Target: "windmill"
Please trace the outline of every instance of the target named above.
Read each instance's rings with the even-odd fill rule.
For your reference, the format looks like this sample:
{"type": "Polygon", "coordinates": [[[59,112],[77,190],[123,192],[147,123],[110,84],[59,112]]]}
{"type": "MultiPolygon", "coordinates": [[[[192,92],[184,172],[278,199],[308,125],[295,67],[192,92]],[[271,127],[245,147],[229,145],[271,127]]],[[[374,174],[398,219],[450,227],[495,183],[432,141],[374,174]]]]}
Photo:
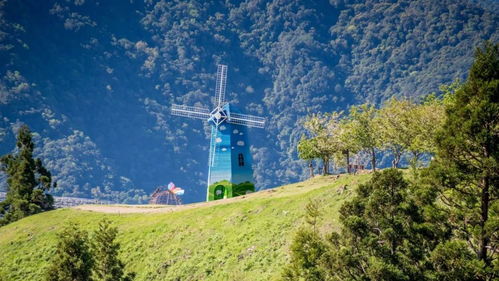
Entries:
{"type": "Polygon", "coordinates": [[[236,108],[225,101],[225,94],[227,75],[227,65],[218,65],[216,79],[215,100],[214,109],[210,110],[205,108],[173,104],[171,110],[172,115],[180,116],[198,119],[202,119],[208,122],[211,126],[210,148],[208,162],[209,167],[207,195],[207,201],[233,197],[249,193],[254,191],[252,161],[248,142],[247,127],[263,128],[265,123],[264,118],[243,114],[236,108]]]}

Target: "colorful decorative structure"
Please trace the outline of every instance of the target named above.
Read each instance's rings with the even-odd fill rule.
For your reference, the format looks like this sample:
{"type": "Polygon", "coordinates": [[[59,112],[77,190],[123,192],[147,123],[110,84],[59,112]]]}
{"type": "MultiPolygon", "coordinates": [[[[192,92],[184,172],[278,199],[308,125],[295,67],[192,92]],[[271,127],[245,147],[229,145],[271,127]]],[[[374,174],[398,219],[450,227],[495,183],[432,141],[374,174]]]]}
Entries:
{"type": "Polygon", "coordinates": [[[181,200],[179,196],[184,194],[184,190],[180,187],[176,187],[174,183],[170,182],[167,186],[162,186],[158,187],[152,195],[149,204],[153,204],[176,205],[180,205],[182,204],[181,200]]]}
{"type": "Polygon", "coordinates": [[[207,201],[229,198],[256,191],[253,182],[252,158],[250,153],[247,132],[247,127],[263,128],[265,123],[264,118],[243,114],[236,108],[225,101],[225,93],[227,74],[227,65],[218,65],[216,84],[215,108],[211,111],[204,108],[172,104],[172,115],[201,119],[208,121],[211,125],[211,140],[210,144],[207,201]]]}

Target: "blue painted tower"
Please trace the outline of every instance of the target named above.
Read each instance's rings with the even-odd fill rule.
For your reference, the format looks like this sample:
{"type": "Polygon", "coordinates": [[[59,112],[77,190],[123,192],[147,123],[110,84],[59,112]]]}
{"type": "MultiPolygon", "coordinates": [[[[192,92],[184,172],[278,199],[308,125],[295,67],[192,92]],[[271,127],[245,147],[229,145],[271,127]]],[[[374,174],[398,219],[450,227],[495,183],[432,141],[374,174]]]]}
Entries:
{"type": "Polygon", "coordinates": [[[208,179],[207,196],[207,201],[229,198],[249,193],[255,191],[253,180],[252,160],[247,132],[247,127],[252,127],[263,128],[265,122],[263,118],[239,113],[237,109],[224,100],[227,74],[227,66],[219,64],[217,74],[215,109],[211,111],[204,108],[179,105],[172,105],[172,114],[174,115],[202,119],[207,120],[212,127],[211,132],[208,179]]]}

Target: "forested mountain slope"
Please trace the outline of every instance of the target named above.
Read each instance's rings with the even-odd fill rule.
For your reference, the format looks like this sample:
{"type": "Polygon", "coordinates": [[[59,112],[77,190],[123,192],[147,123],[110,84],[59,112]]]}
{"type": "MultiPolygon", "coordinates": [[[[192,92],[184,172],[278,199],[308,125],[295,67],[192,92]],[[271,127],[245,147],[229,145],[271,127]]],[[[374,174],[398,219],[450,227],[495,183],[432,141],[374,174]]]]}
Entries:
{"type": "Polygon", "coordinates": [[[266,130],[250,130],[257,188],[267,188],[303,178],[305,165],[297,159],[295,148],[302,132],[299,124],[306,113],[344,109],[351,104],[367,101],[378,103],[393,95],[416,97],[438,90],[439,85],[464,78],[471,63],[474,48],[487,39],[497,43],[499,17],[497,6],[487,1],[335,1],[129,1],[57,1],[5,0],[0,3],[0,155],[14,149],[14,133],[21,123],[27,123],[36,134],[37,150],[58,183],[55,195],[91,197],[128,202],[141,202],[158,185],[172,181],[186,189],[185,202],[203,201],[207,176],[208,126],[202,122],[169,116],[169,105],[176,103],[208,107],[214,91],[216,63],[229,64],[228,98],[248,113],[266,116],[266,130]]]}

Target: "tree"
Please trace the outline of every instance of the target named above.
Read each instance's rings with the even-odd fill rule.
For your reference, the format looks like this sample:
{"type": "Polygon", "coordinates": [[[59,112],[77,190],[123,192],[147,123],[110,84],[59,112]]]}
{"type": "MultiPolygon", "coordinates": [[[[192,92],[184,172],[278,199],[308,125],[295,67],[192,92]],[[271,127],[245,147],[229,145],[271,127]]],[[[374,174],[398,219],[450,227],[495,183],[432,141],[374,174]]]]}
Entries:
{"type": "Polygon", "coordinates": [[[0,225],[15,221],[27,216],[43,211],[52,209],[53,201],[53,197],[45,193],[51,188],[51,174],[43,165],[39,158],[33,160],[33,152],[34,146],[29,128],[25,124],[18,131],[16,147],[18,152],[5,155],[0,158],[0,171],[7,173],[7,193],[5,201],[0,203],[0,214],[4,216],[0,221],[0,225]]]}
{"type": "Polygon", "coordinates": [[[331,244],[324,267],[333,280],[424,280],[425,272],[430,266],[426,261],[428,255],[448,233],[446,228],[434,225],[426,218],[424,205],[418,204],[409,184],[404,180],[401,172],[394,169],[389,169],[381,172],[376,172],[367,184],[360,185],[356,191],[356,195],[351,201],[344,203],[340,210],[340,220],[343,226],[340,234],[334,233],[329,240],[331,244]]]}
{"type": "Polygon", "coordinates": [[[317,232],[310,229],[304,228],[300,228],[297,232],[291,244],[291,256],[289,264],[284,268],[282,276],[284,280],[294,281],[297,280],[318,281],[325,280],[323,269],[320,265],[326,252],[327,246],[317,232]]]}
{"type": "Polygon", "coordinates": [[[311,228],[302,227],[297,233],[291,245],[291,259],[282,276],[286,280],[395,280],[437,280],[443,276],[455,276],[461,269],[467,273],[455,280],[464,280],[468,276],[475,276],[478,271],[475,262],[467,263],[460,257],[466,257],[466,253],[462,254],[439,246],[443,242],[449,241],[451,234],[447,214],[433,207],[436,201],[436,195],[416,185],[410,185],[403,177],[402,172],[395,169],[390,169],[375,173],[369,182],[359,186],[353,199],[343,204],[340,210],[341,233],[333,232],[327,237],[320,236],[316,230],[318,211],[316,200],[308,203],[306,210],[306,220],[311,228]],[[445,271],[448,267],[452,267],[454,263],[446,263],[441,258],[443,252],[455,253],[452,261],[467,267],[445,271]],[[439,267],[439,272],[434,272],[434,265],[439,267]]]}
{"type": "Polygon", "coordinates": [[[439,244],[432,252],[430,258],[433,268],[433,270],[429,271],[427,276],[428,276],[430,280],[446,281],[467,280],[484,280],[485,277],[483,269],[483,263],[479,262],[463,240],[454,240],[439,244]]]}
{"type": "Polygon", "coordinates": [[[76,224],[71,223],[65,226],[63,230],[58,235],[58,240],[55,255],[49,268],[46,275],[45,280],[50,281],[92,281],[93,279],[91,275],[94,261],[90,252],[88,245],[88,236],[87,232],[80,230],[76,224]]]}
{"type": "Polygon", "coordinates": [[[296,233],[290,248],[291,252],[291,256],[290,263],[283,269],[283,279],[292,281],[297,280],[324,280],[325,277],[322,265],[324,256],[327,251],[327,246],[319,234],[316,229],[317,221],[320,216],[319,203],[317,200],[310,200],[305,207],[306,213],[305,220],[312,229],[301,227],[296,233]]]}
{"type": "Polygon", "coordinates": [[[486,43],[484,49],[477,49],[474,61],[467,79],[461,88],[457,90],[453,98],[453,102],[447,104],[445,123],[437,138],[437,158],[431,165],[434,172],[435,184],[440,189],[442,202],[447,205],[454,218],[453,222],[459,236],[466,241],[474,251],[478,259],[492,272],[493,260],[497,258],[499,224],[496,211],[499,195],[499,44],[486,43]]]}
{"type": "Polygon", "coordinates": [[[312,161],[315,159],[319,158],[320,156],[316,148],[317,147],[316,143],[316,139],[307,139],[303,134],[297,146],[297,149],[299,158],[307,161],[309,166],[310,176],[311,178],[314,177],[314,170],[312,161]]]}
{"type": "Polygon", "coordinates": [[[397,168],[404,152],[409,151],[412,155],[410,161],[413,167],[417,167],[417,162],[423,153],[434,153],[436,149],[435,139],[436,133],[442,126],[444,118],[444,108],[442,99],[438,99],[433,93],[424,98],[423,102],[419,104],[413,102],[406,99],[393,98],[387,101],[379,110],[375,118],[375,127],[379,129],[381,142],[384,147],[391,151],[394,157],[392,164],[392,168],[397,168]]]}
{"type": "Polygon", "coordinates": [[[321,215],[319,207],[319,201],[317,200],[310,200],[307,204],[305,208],[306,212],[306,216],[305,219],[308,224],[313,227],[313,230],[316,231],[316,227],[320,216],[321,215]]]}
{"type": "Polygon", "coordinates": [[[376,169],[376,153],[381,145],[381,139],[379,130],[376,126],[375,118],[377,111],[374,106],[365,104],[358,106],[353,106],[350,108],[349,117],[351,120],[350,126],[352,139],[350,141],[363,150],[367,151],[371,156],[371,164],[374,172],[376,169]]]}
{"type": "Polygon", "coordinates": [[[392,152],[394,158],[392,162],[392,167],[397,168],[404,152],[410,147],[413,139],[413,135],[410,131],[412,118],[411,114],[414,110],[415,104],[407,100],[403,99],[392,98],[386,102],[382,108],[380,108],[379,113],[375,119],[378,128],[380,128],[380,136],[383,146],[392,152]]]}
{"type": "Polygon", "coordinates": [[[126,281],[133,280],[134,276],[134,273],[124,274],[124,264],[118,257],[118,255],[120,244],[115,241],[118,231],[116,227],[112,227],[109,220],[105,219],[99,223],[99,228],[94,234],[92,242],[92,252],[95,262],[93,270],[94,274],[94,280],[99,281],[126,281]]]}
{"type": "Polygon", "coordinates": [[[437,98],[435,94],[428,95],[423,99],[422,103],[415,106],[409,111],[408,134],[410,137],[410,141],[407,150],[411,152],[412,156],[411,163],[413,167],[417,167],[418,161],[423,153],[430,153],[434,154],[436,151],[436,143],[435,141],[437,133],[442,127],[445,120],[444,100],[449,93],[445,93],[442,99],[437,98]]]}
{"type": "Polygon", "coordinates": [[[331,137],[331,133],[328,129],[328,123],[331,118],[335,118],[335,114],[327,114],[323,115],[313,114],[315,115],[308,116],[304,123],[304,127],[309,131],[312,136],[308,144],[306,143],[304,148],[309,148],[309,150],[304,150],[304,156],[315,156],[321,159],[323,164],[323,175],[329,174],[329,168],[330,160],[333,155],[337,150],[334,141],[331,137]]]}
{"type": "Polygon", "coordinates": [[[335,135],[336,135],[337,141],[339,143],[339,147],[341,151],[345,158],[345,164],[347,168],[347,172],[350,173],[350,155],[358,153],[361,148],[358,142],[354,140],[355,132],[354,127],[351,120],[348,116],[340,120],[338,128],[335,135]]]}

